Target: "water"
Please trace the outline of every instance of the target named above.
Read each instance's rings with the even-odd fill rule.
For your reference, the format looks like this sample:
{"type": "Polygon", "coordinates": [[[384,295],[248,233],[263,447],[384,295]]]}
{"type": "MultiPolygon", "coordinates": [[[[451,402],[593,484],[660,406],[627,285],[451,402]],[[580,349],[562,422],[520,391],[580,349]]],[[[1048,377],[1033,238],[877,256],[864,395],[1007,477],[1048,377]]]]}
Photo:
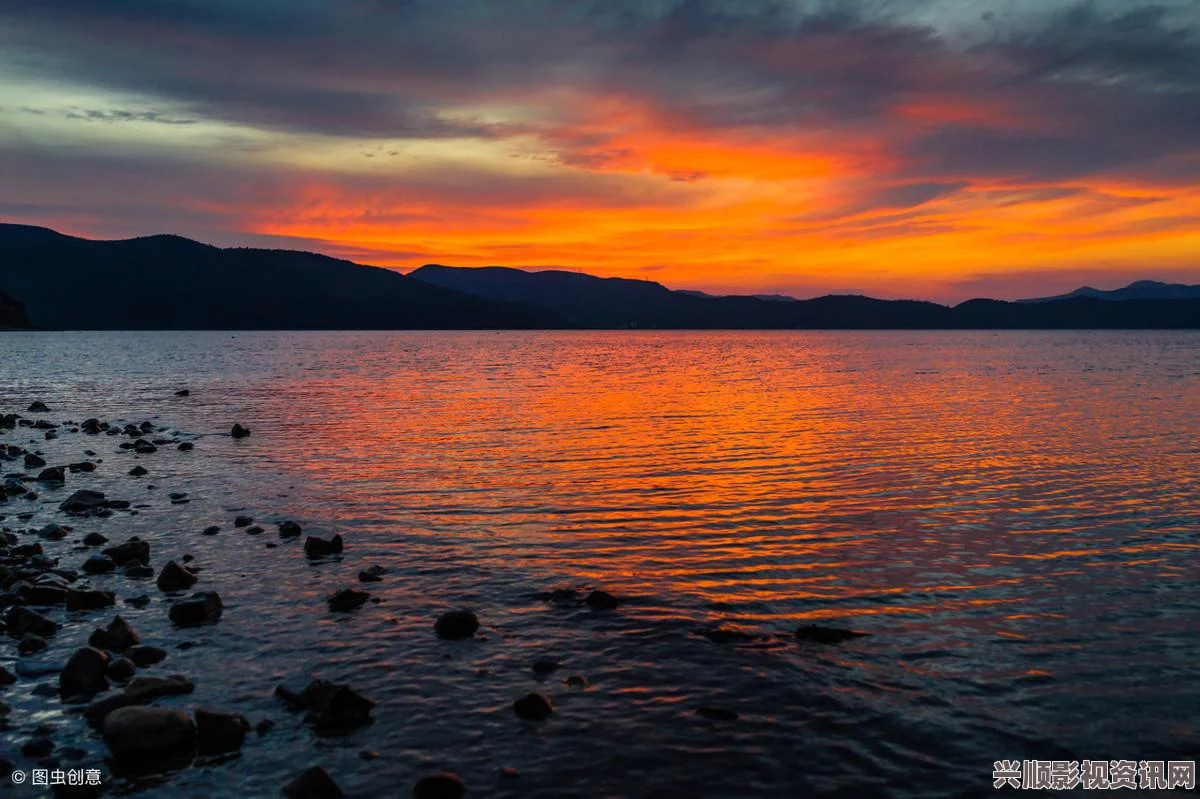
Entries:
{"type": "MultiPolygon", "coordinates": [[[[75,531],[150,537],[156,563],[190,552],[228,607],[219,626],[174,632],[157,590],[109,578],[121,597],[148,591],[157,600],[144,610],[121,609],[147,641],[172,650],[156,671],[192,676],[198,691],[177,704],[226,708],[279,722],[269,736],[249,739],[239,760],[180,773],[139,796],[273,796],[288,778],[312,763],[325,765],[351,797],[402,796],[429,770],[457,770],[477,797],[989,796],[994,759],[1193,759],[1200,748],[1200,590],[1195,560],[1200,542],[1200,335],[1193,333],[981,333],[404,332],[0,334],[0,409],[20,410],[37,397],[52,405],[51,418],[151,419],[197,437],[197,450],[137,457],[152,473],[141,481],[124,476],[135,456],[115,449],[119,439],[70,435],[38,446],[72,461],[89,445],[105,460],[95,475],[73,475],[67,490],[87,485],[147,505],[138,515],[79,522],[75,531]],[[374,724],[341,738],[318,738],[270,696],[279,679],[317,675],[347,681],[379,702],[374,724]],[[343,533],[349,546],[343,563],[308,564],[296,544],[232,530],[238,508],[264,522],[294,518],[315,534],[343,533]],[[323,598],[375,562],[391,572],[368,590],[383,601],[342,618],[327,611],[323,598]],[[551,606],[531,594],[560,586],[600,586],[626,600],[616,614],[551,606]],[[439,642],[430,626],[442,610],[474,607],[484,624],[478,641],[439,642]],[[796,625],[816,621],[872,633],[832,648],[788,640],[796,625]],[[717,622],[779,637],[761,648],[717,644],[694,633],[717,622]],[[530,689],[551,695],[558,712],[540,726],[516,719],[509,704],[530,689]],[[734,709],[741,718],[727,723],[697,716],[699,705],[734,709]],[[561,659],[561,671],[539,679],[529,667],[540,656],[561,659]],[[254,432],[237,443],[222,434],[237,420],[254,432]],[[166,493],[190,491],[191,504],[171,506],[166,493]],[[573,674],[587,675],[586,690],[563,684],[573,674]]],[[[5,694],[15,710],[72,730],[80,725],[23,681],[5,694]]],[[[63,658],[91,629],[82,624],[61,632],[44,659],[63,658]]],[[[22,527],[58,519],[50,504],[22,527]]],[[[14,723],[4,743],[23,742],[29,730],[14,723]]],[[[64,544],[65,565],[85,558],[64,544]]]]}

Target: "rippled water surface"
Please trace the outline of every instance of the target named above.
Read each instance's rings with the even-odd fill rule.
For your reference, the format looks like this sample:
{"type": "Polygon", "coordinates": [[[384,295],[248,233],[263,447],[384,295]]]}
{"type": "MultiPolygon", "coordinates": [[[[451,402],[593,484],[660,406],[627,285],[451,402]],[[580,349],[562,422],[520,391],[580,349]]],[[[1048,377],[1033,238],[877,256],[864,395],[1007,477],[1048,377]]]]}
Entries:
{"type": "MultiPolygon", "coordinates": [[[[228,608],[216,627],[172,631],[156,589],[110,579],[121,597],[147,590],[157,600],[144,610],[121,609],[148,641],[173,651],[160,670],[190,675],[198,690],[179,704],[219,706],[279,722],[267,737],[249,739],[239,760],[181,773],[142,796],[271,796],[302,767],[322,763],[352,797],[405,796],[418,775],[445,767],[461,774],[475,797],[989,796],[994,759],[1193,759],[1200,745],[1200,335],[1193,333],[470,333],[176,333],[0,334],[0,411],[22,410],[35,398],[51,404],[53,419],[152,420],[196,439],[196,451],[135,456],[117,449],[118,439],[76,434],[37,444],[52,460],[78,460],[90,445],[104,462],[45,499],[85,486],[148,505],[137,515],[77,522],[76,531],[151,538],[156,563],[190,552],[228,608]],[[318,738],[270,696],[279,679],[317,675],[347,681],[379,702],[374,723],[343,738],[318,738]],[[312,533],[346,536],[343,561],[308,564],[297,543],[233,530],[236,511],[266,522],[294,518],[312,533]],[[381,600],[345,617],[330,613],[323,599],[372,563],[390,570],[370,591],[381,600]],[[552,606],[531,595],[558,586],[600,586],[625,600],[616,613],[552,606]],[[443,609],[474,607],[485,627],[473,642],[438,642],[430,626],[443,609]],[[834,648],[795,642],[790,632],[814,620],[872,634],[834,648]],[[509,704],[531,689],[551,695],[558,712],[541,725],[517,720],[509,704]],[[776,636],[751,647],[716,643],[694,633],[715,622],[776,636]],[[561,671],[539,679],[529,665],[543,656],[562,660],[561,671]],[[736,710],[736,722],[697,716],[700,705],[736,710]],[[225,435],[235,420],[254,430],[244,441],[225,435]],[[125,475],[136,457],[151,473],[139,481],[125,475]],[[190,504],[170,505],[168,491],[189,491],[190,504]],[[586,689],[563,684],[573,674],[587,675],[586,689]]],[[[52,724],[78,724],[24,681],[5,698],[52,724]]],[[[43,659],[63,659],[91,630],[80,625],[62,632],[43,659]]],[[[62,519],[48,504],[20,528],[62,519]]],[[[63,563],[77,566],[86,556],[64,544],[63,563]]],[[[9,746],[29,736],[17,728],[1,735],[9,746]]],[[[31,430],[5,439],[28,444],[31,430]]]]}

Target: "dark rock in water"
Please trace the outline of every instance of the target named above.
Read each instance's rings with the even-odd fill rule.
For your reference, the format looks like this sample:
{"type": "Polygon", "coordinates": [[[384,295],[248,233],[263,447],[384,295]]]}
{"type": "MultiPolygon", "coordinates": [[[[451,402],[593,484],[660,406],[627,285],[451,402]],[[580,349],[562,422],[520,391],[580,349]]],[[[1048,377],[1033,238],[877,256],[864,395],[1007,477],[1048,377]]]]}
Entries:
{"type": "Polygon", "coordinates": [[[33,759],[38,759],[47,757],[53,752],[55,745],[51,739],[43,737],[37,737],[29,740],[21,746],[21,753],[26,757],[33,759]]]}
{"type": "Polygon", "coordinates": [[[148,474],[148,470],[144,467],[140,465],[136,465],[127,473],[131,476],[138,477],[148,474]]]}
{"type": "Polygon", "coordinates": [[[106,670],[105,674],[108,679],[114,682],[123,683],[132,678],[136,672],[136,666],[133,661],[125,657],[121,657],[115,659],[111,662],[106,670]]]}
{"type": "Polygon", "coordinates": [[[107,508],[118,509],[128,509],[131,503],[127,500],[109,500],[105,503],[107,508]]]}
{"type": "Polygon", "coordinates": [[[17,678],[3,666],[0,666],[0,687],[3,687],[11,685],[15,683],[17,678]]]}
{"type": "Polygon", "coordinates": [[[61,540],[67,536],[71,529],[60,525],[52,523],[42,528],[38,531],[38,536],[43,539],[48,540],[61,540]]]}
{"type": "Polygon", "coordinates": [[[347,685],[331,683],[323,680],[315,680],[304,689],[303,700],[309,711],[305,720],[323,732],[341,732],[372,723],[371,712],[376,703],[372,700],[365,698],[347,685]]]}
{"type": "Polygon", "coordinates": [[[456,610],[443,613],[435,623],[435,631],[438,637],[447,640],[461,640],[473,636],[480,626],[477,617],[473,612],[465,610],[456,610]]]}
{"type": "Polygon", "coordinates": [[[456,774],[449,772],[444,772],[426,776],[417,781],[413,789],[413,799],[462,799],[466,791],[465,787],[461,779],[456,774]]]}
{"type": "Polygon", "coordinates": [[[236,439],[248,437],[251,433],[250,430],[237,423],[235,423],[231,430],[231,436],[236,439]]]}
{"type": "Polygon", "coordinates": [[[739,715],[734,711],[722,708],[702,706],[696,709],[697,714],[705,718],[721,721],[733,721],[738,719],[739,715]]]}
{"type": "Polygon", "coordinates": [[[140,579],[154,577],[154,569],[148,565],[144,564],[139,561],[129,561],[123,568],[125,576],[134,579],[140,579]]]}
{"type": "Polygon", "coordinates": [[[564,682],[568,687],[585,688],[589,685],[586,675],[570,675],[564,682]]]}
{"type": "Polygon", "coordinates": [[[67,612],[98,610],[115,605],[114,593],[97,590],[78,590],[70,589],[66,592],[65,601],[67,612]]]}
{"type": "Polygon", "coordinates": [[[81,569],[88,574],[101,574],[111,572],[116,569],[116,564],[111,557],[101,554],[90,556],[83,564],[81,569]]]}
{"type": "Polygon", "coordinates": [[[167,654],[166,650],[158,647],[147,645],[138,645],[132,647],[126,651],[125,655],[137,666],[143,668],[160,662],[166,658],[167,654]]]}
{"type": "Polygon", "coordinates": [[[162,569],[156,581],[157,587],[164,592],[169,592],[185,590],[193,586],[199,580],[195,573],[171,559],[162,569]]]}
{"type": "Polygon", "coordinates": [[[590,607],[596,610],[613,610],[617,608],[619,604],[619,600],[607,592],[599,590],[596,590],[589,593],[584,601],[590,607]]]}
{"type": "Polygon", "coordinates": [[[103,554],[109,557],[117,564],[124,564],[131,561],[137,561],[148,565],[150,561],[150,547],[149,543],[137,537],[133,537],[127,541],[113,547],[103,550],[103,554]]]}
{"type": "Polygon", "coordinates": [[[24,464],[27,469],[46,467],[46,461],[41,457],[33,453],[27,453],[24,457],[24,464]]]}
{"type": "Polygon", "coordinates": [[[173,500],[179,500],[184,498],[188,496],[186,492],[169,492],[169,498],[173,500]]]}
{"type": "Polygon", "coordinates": [[[48,647],[48,642],[42,637],[33,633],[26,633],[21,639],[18,645],[18,654],[25,656],[31,655],[44,650],[48,647]]]}
{"type": "Polygon", "coordinates": [[[182,397],[186,397],[190,395],[190,390],[186,389],[182,389],[175,392],[175,396],[182,397]]]}
{"type": "Polygon", "coordinates": [[[760,636],[733,628],[719,625],[700,630],[699,634],[716,643],[731,643],[735,644],[748,643],[758,640],[760,636]]]}
{"type": "Polygon", "coordinates": [[[81,430],[85,433],[92,435],[98,434],[104,430],[106,426],[97,418],[89,418],[80,425],[81,430]]]}
{"type": "Polygon", "coordinates": [[[91,513],[103,509],[106,505],[105,495],[100,492],[88,490],[80,490],[75,492],[59,506],[60,510],[78,515],[91,513]]]}
{"type": "Polygon", "coordinates": [[[304,550],[307,557],[315,559],[337,555],[343,553],[344,545],[342,537],[338,534],[327,540],[312,536],[307,537],[304,544],[304,550]]]}
{"type": "Polygon", "coordinates": [[[174,624],[180,627],[190,627],[213,623],[220,619],[223,608],[223,604],[217,592],[196,593],[190,599],[177,603],[170,608],[169,617],[174,624]]]}
{"type": "Polygon", "coordinates": [[[29,405],[27,409],[28,412],[48,412],[49,409],[45,403],[41,401],[35,401],[29,405]]]}
{"type": "Polygon", "coordinates": [[[10,637],[19,638],[30,632],[43,638],[55,635],[59,628],[58,624],[37,612],[22,606],[15,606],[4,616],[4,628],[10,637]]]}
{"type": "Polygon", "coordinates": [[[189,451],[194,449],[194,444],[191,442],[183,442],[178,445],[177,450],[182,451],[189,451]]]}
{"type": "Polygon", "coordinates": [[[328,598],[327,602],[330,610],[337,612],[350,612],[362,606],[369,599],[370,595],[366,592],[346,588],[338,591],[328,598]]]}
{"type": "Polygon", "coordinates": [[[299,537],[302,531],[300,525],[293,521],[286,521],[278,524],[279,534],[280,538],[288,538],[299,537]]]}
{"type": "Polygon", "coordinates": [[[253,518],[246,516],[237,516],[234,521],[235,528],[243,528],[253,524],[253,518]]]}
{"type": "Polygon", "coordinates": [[[538,721],[543,720],[553,714],[553,706],[547,698],[537,693],[531,693],[513,702],[513,710],[518,716],[524,719],[538,721]]]}
{"type": "Polygon", "coordinates": [[[92,722],[102,722],[107,715],[120,708],[147,703],[161,697],[191,694],[194,690],[194,685],[180,675],[173,675],[165,677],[140,675],[132,678],[125,686],[121,693],[108,696],[93,703],[85,709],[84,714],[92,722]]]}
{"type": "Polygon", "coordinates": [[[97,532],[91,532],[84,536],[82,542],[84,545],[92,547],[97,546],[101,546],[107,543],[109,539],[103,535],[97,532]]]}
{"type": "Polygon", "coordinates": [[[245,531],[247,535],[258,535],[263,533],[265,531],[261,526],[256,525],[248,527],[245,531]]]}
{"type": "Polygon", "coordinates": [[[31,543],[12,547],[9,554],[18,558],[29,558],[42,555],[44,550],[40,543],[31,543]]]}
{"type": "Polygon", "coordinates": [[[383,567],[377,566],[372,566],[367,569],[359,572],[358,577],[359,581],[364,583],[379,582],[382,580],[382,575],[387,571],[383,567]]]}
{"type": "Polygon", "coordinates": [[[64,467],[59,466],[45,469],[40,472],[37,478],[38,482],[62,483],[66,483],[66,472],[64,467]]]}
{"type": "Polygon", "coordinates": [[[220,530],[220,526],[213,525],[205,528],[201,533],[206,536],[211,536],[219,534],[220,530]]]}
{"type": "Polygon", "coordinates": [[[151,598],[145,594],[125,599],[125,603],[136,608],[144,608],[151,602],[151,598]]]}
{"type": "Polygon", "coordinates": [[[74,473],[87,473],[94,472],[97,466],[93,463],[88,461],[82,461],[69,464],[68,467],[69,472],[74,473]]]}
{"type": "Polygon", "coordinates": [[[262,719],[254,727],[256,734],[260,737],[265,736],[275,726],[275,722],[270,719],[262,719]]]}
{"type": "Polygon", "coordinates": [[[60,674],[59,681],[59,696],[65,698],[100,693],[108,688],[108,682],[105,675],[110,659],[108,654],[94,647],[87,647],[78,650],[72,655],[60,674]]]}
{"type": "Polygon", "coordinates": [[[157,447],[149,441],[139,438],[134,443],[133,450],[140,454],[151,454],[157,452],[157,447]]]}
{"type": "Polygon", "coordinates": [[[795,632],[795,636],[798,640],[814,642],[828,645],[836,644],[859,637],[864,637],[869,634],[842,629],[815,625],[809,625],[799,626],[795,632]]]}
{"type": "Polygon", "coordinates": [[[122,617],[116,615],[107,628],[97,628],[89,638],[90,646],[100,649],[117,652],[122,652],[140,643],[140,637],[122,617]]]}
{"type": "Polygon", "coordinates": [[[197,708],[194,715],[197,735],[197,748],[201,754],[209,755],[240,750],[250,726],[246,719],[240,715],[197,708]]]}
{"type": "Polygon", "coordinates": [[[344,794],[324,769],[318,766],[314,766],[305,771],[282,788],[282,795],[288,799],[342,799],[344,794]]]}
{"type": "Polygon", "coordinates": [[[58,585],[25,585],[21,586],[17,592],[17,596],[28,605],[37,606],[57,606],[65,603],[66,589],[58,585]]]}
{"type": "Polygon", "coordinates": [[[547,675],[561,668],[561,662],[553,659],[539,659],[532,664],[532,670],[535,674],[542,675],[547,675]]]}
{"type": "Polygon", "coordinates": [[[534,594],[534,598],[542,601],[558,604],[576,603],[581,600],[581,594],[579,590],[572,588],[557,588],[550,591],[538,592],[534,594]]]}
{"type": "Polygon", "coordinates": [[[119,708],[107,714],[104,719],[102,734],[104,742],[117,760],[134,762],[143,767],[152,765],[156,759],[193,750],[196,739],[196,727],[191,717],[178,709],[163,707],[145,707],[136,705],[119,708]]]}

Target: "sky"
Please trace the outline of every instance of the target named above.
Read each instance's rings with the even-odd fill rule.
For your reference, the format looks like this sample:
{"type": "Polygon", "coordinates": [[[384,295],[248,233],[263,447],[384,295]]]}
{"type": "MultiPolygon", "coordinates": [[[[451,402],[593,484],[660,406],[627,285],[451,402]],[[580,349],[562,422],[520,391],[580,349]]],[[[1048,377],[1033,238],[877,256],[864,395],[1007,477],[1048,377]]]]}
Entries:
{"type": "Polygon", "coordinates": [[[0,221],[36,224],[99,239],[172,232],[219,245],[305,249],[406,271],[425,263],[561,268],[656,280],[676,289],[811,296],[836,290],[953,301],[979,296],[1015,298],[1053,294],[1087,284],[1109,289],[1142,277],[1200,283],[1200,3],[1193,0],[846,0],[41,0],[0,2],[0,221]]]}

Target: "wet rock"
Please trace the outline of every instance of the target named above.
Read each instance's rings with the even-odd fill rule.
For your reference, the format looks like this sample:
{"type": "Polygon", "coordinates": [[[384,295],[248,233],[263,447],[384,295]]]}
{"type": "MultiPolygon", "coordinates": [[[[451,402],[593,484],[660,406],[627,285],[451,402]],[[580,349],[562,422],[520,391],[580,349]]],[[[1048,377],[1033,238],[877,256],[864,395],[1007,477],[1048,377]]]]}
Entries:
{"type": "Polygon", "coordinates": [[[254,727],[256,733],[259,737],[263,737],[273,729],[275,725],[274,721],[270,719],[262,719],[254,727]]]}
{"type": "Polygon", "coordinates": [[[125,575],[130,578],[139,579],[154,577],[154,572],[153,568],[138,561],[131,561],[126,563],[123,569],[125,575]]]}
{"type": "Polygon", "coordinates": [[[132,627],[120,616],[116,616],[106,628],[97,628],[89,638],[90,646],[100,649],[116,652],[122,652],[140,643],[140,637],[132,627]]]}
{"type": "Polygon", "coordinates": [[[234,523],[235,528],[243,528],[253,524],[253,518],[240,515],[235,518],[234,523]]]}
{"type": "Polygon", "coordinates": [[[0,687],[6,687],[15,683],[17,678],[10,672],[2,666],[0,666],[0,687]]]}
{"type": "Polygon", "coordinates": [[[342,799],[344,794],[325,770],[317,765],[305,771],[282,788],[282,795],[288,799],[342,799]]]}
{"type": "Polygon", "coordinates": [[[102,546],[107,543],[109,539],[103,535],[97,532],[90,532],[82,538],[82,543],[86,546],[93,547],[98,546],[102,546]]]}
{"type": "Polygon", "coordinates": [[[359,581],[364,583],[375,582],[380,582],[382,579],[382,575],[386,573],[386,569],[377,565],[375,565],[359,572],[358,577],[359,581]]]}
{"type": "Polygon", "coordinates": [[[584,601],[590,607],[596,610],[615,610],[619,605],[619,600],[612,595],[604,591],[598,590],[594,590],[588,594],[584,601]]]}
{"type": "Polygon", "coordinates": [[[539,600],[556,604],[567,604],[581,602],[581,592],[573,588],[557,588],[550,591],[538,592],[534,594],[534,598],[539,600]]]}
{"type": "Polygon", "coordinates": [[[37,759],[48,757],[53,752],[55,745],[51,739],[43,737],[36,737],[27,741],[22,745],[21,752],[26,758],[37,759]]]}
{"type": "Polygon", "coordinates": [[[59,628],[58,624],[37,612],[22,606],[15,606],[4,616],[4,628],[11,637],[20,638],[29,633],[43,637],[49,637],[55,635],[59,628]]]}
{"type": "Polygon", "coordinates": [[[136,536],[123,543],[103,550],[103,554],[109,557],[117,564],[124,564],[131,561],[138,561],[144,564],[150,564],[150,544],[136,536]]]}
{"type": "Polygon", "coordinates": [[[258,535],[263,533],[265,531],[261,526],[255,525],[246,528],[245,532],[249,535],[258,535]]]}
{"type": "Polygon", "coordinates": [[[58,466],[44,469],[39,473],[37,479],[40,482],[57,483],[66,483],[66,471],[64,467],[58,466]]]}
{"type": "Polygon", "coordinates": [[[113,509],[128,509],[131,504],[128,500],[108,500],[106,503],[106,508],[113,509]]]}
{"type": "Polygon", "coordinates": [[[465,610],[456,610],[443,613],[435,623],[435,631],[438,637],[447,640],[460,640],[472,637],[479,627],[478,619],[473,612],[465,610]]]}
{"type": "Polygon", "coordinates": [[[72,588],[66,592],[65,599],[66,610],[70,612],[98,610],[115,605],[115,598],[113,593],[105,591],[85,589],[78,590],[72,588]]]}
{"type": "Polygon", "coordinates": [[[561,662],[553,659],[539,659],[532,664],[532,670],[535,674],[542,675],[548,675],[561,668],[561,662]]]}
{"type": "Polygon", "coordinates": [[[32,655],[45,650],[48,646],[48,642],[42,637],[33,633],[26,633],[21,639],[18,644],[18,654],[25,656],[32,655]]]}
{"type": "Polygon", "coordinates": [[[708,719],[720,721],[733,721],[738,719],[739,715],[734,711],[722,708],[703,706],[696,709],[697,714],[708,719]]]}
{"type": "Polygon", "coordinates": [[[27,411],[32,413],[43,412],[47,412],[50,410],[45,403],[41,401],[34,401],[28,406],[27,411]]]}
{"type": "Polygon", "coordinates": [[[20,558],[31,558],[41,556],[44,551],[40,543],[32,543],[23,545],[15,546],[10,549],[10,553],[13,557],[20,558]]]}
{"type": "Polygon", "coordinates": [[[553,712],[553,707],[549,699],[538,693],[531,693],[514,701],[513,706],[514,712],[520,717],[527,720],[541,721],[549,717],[553,712]]]}
{"type": "Polygon", "coordinates": [[[177,450],[182,451],[190,451],[194,449],[194,443],[190,442],[183,442],[178,445],[177,450]]]}
{"type": "Polygon", "coordinates": [[[284,521],[278,525],[279,535],[282,538],[290,538],[299,537],[302,531],[300,525],[293,521],[284,521]]]}
{"type": "Polygon", "coordinates": [[[158,647],[147,645],[137,645],[129,648],[125,654],[137,667],[144,668],[160,662],[166,658],[167,654],[166,650],[158,647]]]}
{"type": "Polygon", "coordinates": [[[50,540],[54,541],[61,540],[69,535],[70,529],[59,524],[51,523],[37,531],[38,537],[46,540],[50,540]]]}
{"type": "Polygon", "coordinates": [[[134,443],[133,448],[136,453],[141,454],[151,454],[157,452],[157,447],[149,441],[138,438],[134,443]]]}
{"type": "Polygon", "coordinates": [[[195,573],[171,559],[162,569],[157,579],[156,584],[159,589],[165,592],[171,592],[185,590],[193,586],[199,580],[195,573]]]}
{"type": "Polygon", "coordinates": [[[131,678],[120,694],[106,697],[89,705],[84,712],[86,717],[94,723],[101,722],[112,712],[120,708],[147,703],[162,697],[192,694],[194,690],[194,684],[180,675],[172,675],[167,677],[140,675],[131,678]]]}
{"type": "Polygon", "coordinates": [[[200,753],[208,755],[240,750],[250,726],[246,719],[242,716],[235,714],[204,709],[197,709],[194,715],[197,737],[197,747],[200,753]]]}
{"type": "Polygon", "coordinates": [[[563,683],[569,687],[585,688],[589,685],[586,675],[570,675],[563,683]]]}
{"type": "Polygon", "coordinates": [[[231,430],[231,436],[235,439],[239,439],[247,437],[252,433],[248,428],[243,427],[241,424],[235,423],[231,430]]]}
{"type": "Polygon", "coordinates": [[[124,600],[126,604],[136,608],[145,608],[151,601],[149,595],[144,594],[129,598],[124,600]]]}
{"type": "Polygon", "coordinates": [[[217,592],[196,593],[189,599],[175,604],[170,608],[169,615],[172,622],[178,627],[191,627],[214,623],[220,619],[223,608],[223,604],[217,592]]]}
{"type": "Polygon", "coordinates": [[[92,695],[108,689],[108,682],[105,675],[110,659],[108,654],[94,647],[87,647],[78,650],[73,654],[64,667],[59,678],[59,695],[64,699],[71,697],[92,695]]]}
{"type": "Polygon", "coordinates": [[[20,587],[17,594],[27,605],[38,606],[55,606],[65,604],[66,589],[62,586],[50,584],[34,585],[27,584],[20,587]]]}
{"type": "Polygon", "coordinates": [[[79,515],[93,513],[106,507],[105,495],[100,492],[85,489],[76,491],[59,506],[60,510],[64,511],[70,514],[79,515]]]}
{"type": "Polygon", "coordinates": [[[719,644],[731,643],[735,644],[748,643],[756,640],[761,636],[730,627],[719,625],[702,629],[697,633],[719,644]]]}
{"type": "Polygon", "coordinates": [[[307,536],[304,545],[304,550],[307,557],[314,559],[338,555],[343,552],[344,547],[343,538],[339,534],[334,536],[329,541],[313,536],[307,536]]]}
{"type": "Polygon", "coordinates": [[[422,777],[413,787],[413,799],[462,799],[466,791],[465,787],[461,779],[455,774],[451,772],[443,772],[422,777]]]}
{"type": "Polygon", "coordinates": [[[323,732],[341,732],[372,723],[371,712],[376,703],[358,693],[348,685],[331,683],[323,680],[315,680],[304,689],[303,699],[308,711],[305,720],[323,732]]]}
{"type": "Polygon", "coordinates": [[[86,473],[95,472],[96,466],[94,463],[86,461],[82,461],[69,464],[68,467],[69,472],[74,473],[86,473]]]}
{"type": "Polygon", "coordinates": [[[84,573],[93,575],[113,572],[116,568],[116,564],[110,556],[100,554],[90,556],[83,564],[81,569],[84,573]]]}
{"type": "Polygon", "coordinates": [[[103,431],[106,427],[98,418],[90,418],[81,423],[80,428],[83,432],[92,435],[96,435],[103,431]]]}
{"type": "Polygon", "coordinates": [[[193,719],[177,708],[129,706],[114,710],[105,717],[102,732],[104,742],[117,760],[136,761],[141,765],[150,765],[156,758],[192,750],[196,741],[196,728],[193,719]]]}
{"type": "Polygon", "coordinates": [[[175,396],[180,397],[186,397],[190,395],[190,390],[186,389],[182,389],[175,392],[175,396]]]}
{"type": "Polygon", "coordinates": [[[106,670],[105,674],[108,679],[114,682],[123,683],[132,678],[136,672],[136,666],[133,661],[125,657],[113,659],[106,670]]]}
{"type": "Polygon", "coordinates": [[[25,467],[30,469],[37,468],[41,468],[46,466],[46,461],[41,457],[33,453],[27,453],[24,457],[24,463],[25,467]]]}
{"type": "Polygon", "coordinates": [[[144,467],[140,465],[133,466],[133,468],[129,470],[128,474],[131,476],[138,477],[148,474],[148,470],[144,467]]]}
{"type": "Polygon", "coordinates": [[[798,627],[794,634],[797,640],[812,642],[828,645],[836,644],[859,637],[864,637],[869,634],[842,629],[809,624],[798,627]]]}
{"type": "Polygon", "coordinates": [[[350,612],[362,606],[368,600],[370,595],[366,592],[346,588],[338,591],[327,599],[329,610],[337,612],[350,612]]]}
{"type": "Polygon", "coordinates": [[[201,533],[206,536],[211,536],[216,535],[220,533],[220,526],[213,525],[205,528],[201,533]]]}

